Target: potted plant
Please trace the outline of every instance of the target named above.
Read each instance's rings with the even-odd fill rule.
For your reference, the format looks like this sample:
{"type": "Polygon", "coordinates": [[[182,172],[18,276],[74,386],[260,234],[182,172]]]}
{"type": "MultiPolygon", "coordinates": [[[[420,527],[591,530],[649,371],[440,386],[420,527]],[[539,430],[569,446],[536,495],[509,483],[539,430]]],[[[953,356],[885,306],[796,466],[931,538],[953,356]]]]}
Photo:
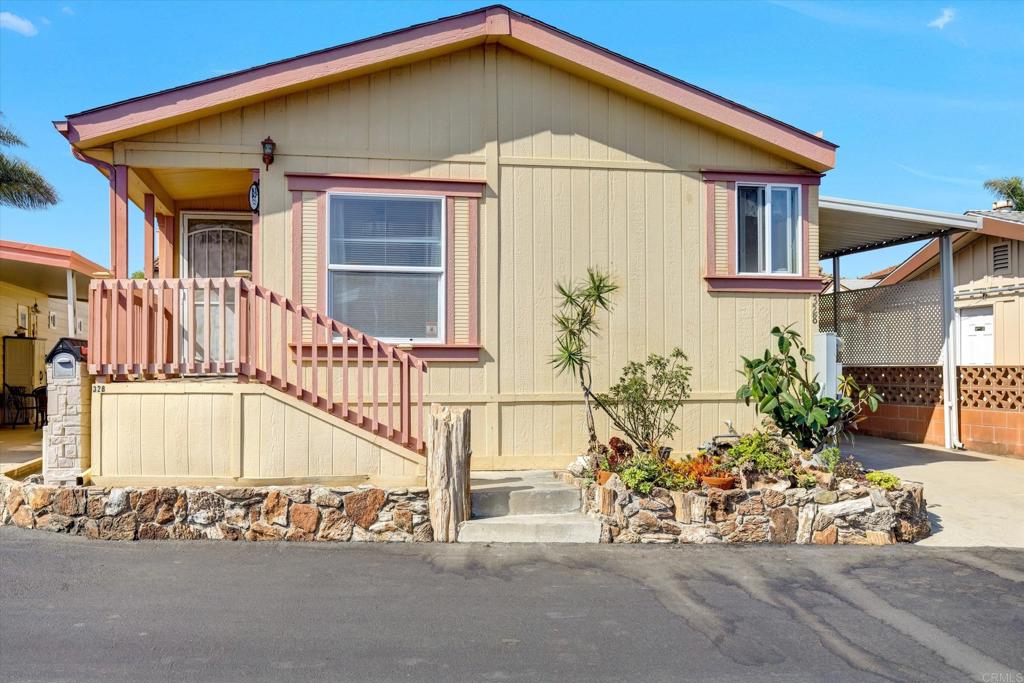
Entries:
{"type": "Polygon", "coordinates": [[[726,490],[733,488],[736,479],[729,473],[728,469],[722,467],[718,458],[711,456],[705,452],[687,462],[689,476],[695,481],[706,484],[710,487],[726,490]]]}
{"type": "Polygon", "coordinates": [[[605,484],[613,473],[617,473],[633,456],[633,450],[631,445],[618,437],[612,437],[607,447],[601,447],[602,452],[598,459],[598,464],[596,474],[596,480],[599,485],[605,484]]]}
{"type": "Polygon", "coordinates": [[[715,488],[725,490],[729,490],[733,488],[735,484],[735,477],[724,470],[718,470],[710,474],[702,476],[701,482],[710,488],[715,488]]]}

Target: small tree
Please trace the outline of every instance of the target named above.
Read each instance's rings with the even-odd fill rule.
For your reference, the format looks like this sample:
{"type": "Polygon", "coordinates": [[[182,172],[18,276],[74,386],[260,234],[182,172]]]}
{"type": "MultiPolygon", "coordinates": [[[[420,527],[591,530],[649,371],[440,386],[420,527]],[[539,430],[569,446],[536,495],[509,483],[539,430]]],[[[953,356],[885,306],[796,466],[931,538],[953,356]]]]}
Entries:
{"type": "Polygon", "coordinates": [[[865,406],[874,412],[882,400],[872,385],[862,390],[852,378],[845,376],[840,377],[840,397],[820,396],[821,387],[816,376],[811,374],[810,363],[815,360],[803,345],[799,334],[790,326],[772,328],[772,334],[777,340],[778,354],[768,349],[761,358],[742,358],[745,383],[737,392],[737,398],[744,400],[747,405],[754,401],[758,412],[769,415],[784,435],[792,439],[797,446],[804,449],[816,449],[825,445],[834,444],[863,418],[859,416],[865,406]]]}
{"type": "Polygon", "coordinates": [[[551,362],[560,374],[570,373],[576,376],[583,391],[590,449],[595,450],[598,444],[591,401],[594,396],[591,390],[592,384],[591,359],[589,351],[590,342],[599,329],[598,315],[600,311],[611,312],[611,295],[618,290],[618,286],[613,280],[610,274],[589,268],[584,282],[562,284],[557,282],[556,288],[562,300],[554,319],[558,332],[556,338],[556,352],[551,362]]]}
{"type": "Polygon", "coordinates": [[[691,368],[684,364],[686,357],[680,348],[676,348],[666,357],[652,353],[644,363],[634,362],[627,363],[618,382],[611,387],[607,394],[599,394],[596,399],[618,428],[638,446],[656,455],[663,441],[672,437],[679,429],[675,419],[683,400],[689,396],[691,368]]]}

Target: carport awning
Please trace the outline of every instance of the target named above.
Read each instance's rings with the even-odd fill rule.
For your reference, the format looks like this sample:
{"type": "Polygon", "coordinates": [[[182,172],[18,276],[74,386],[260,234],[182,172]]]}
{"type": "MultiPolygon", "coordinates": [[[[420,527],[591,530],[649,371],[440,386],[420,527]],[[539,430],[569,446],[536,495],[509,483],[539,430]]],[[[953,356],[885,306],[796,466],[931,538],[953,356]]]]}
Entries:
{"type": "Polygon", "coordinates": [[[0,240],[0,279],[11,284],[58,298],[68,297],[67,271],[71,272],[76,284],[76,299],[87,302],[89,282],[92,274],[106,269],[71,250],[5,240],[0,240]]]}
{"type": "Polygon", "coordinates": [[[832,197],[821,196],[819,200],[819,257],[824,259],[856,253],[934,237],[953,231],[971,231],[980,229],[981,221],[979,217],[946,212],[927,210],[832,197]]]}

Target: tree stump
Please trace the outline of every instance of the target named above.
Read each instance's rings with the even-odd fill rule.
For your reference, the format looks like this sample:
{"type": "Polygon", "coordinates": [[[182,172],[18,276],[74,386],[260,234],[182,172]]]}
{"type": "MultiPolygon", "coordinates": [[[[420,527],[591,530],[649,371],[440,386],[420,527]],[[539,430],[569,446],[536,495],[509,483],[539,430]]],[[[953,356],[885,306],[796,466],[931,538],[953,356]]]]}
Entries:
{"type": "Polygon", "coordinates": [[[452,409],[433,404],[429,418],[427,436],[427,483],[429,494],[429,512],[435,542],[456,542],[459,524],[469,518],[471,510],[470,485],[470,412],[466,409],[452,409]]]}

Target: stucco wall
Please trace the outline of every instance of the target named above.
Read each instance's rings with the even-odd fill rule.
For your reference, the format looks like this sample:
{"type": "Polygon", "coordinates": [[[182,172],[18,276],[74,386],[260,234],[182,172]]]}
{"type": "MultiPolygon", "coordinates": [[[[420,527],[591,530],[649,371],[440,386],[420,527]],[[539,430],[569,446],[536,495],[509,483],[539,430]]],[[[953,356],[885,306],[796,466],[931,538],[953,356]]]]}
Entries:
{"type": "MultiPolygon", "coordinates": [[[[814,332],[809,294],[710,294],[703,280],[706,243],[701,169],[798,171],[790,162],[503,47],[489,45],[270,100],[153,133],[115,147],[115,161],[149,167],[257,168],[261,170],[262,281],[272,288],[290,293],[292,280],[291,199],[284,177],[286,171],[482,179],[488,183],[480,208],[479,264],[480,268],[479,314],[482,351],[479,363],[431,363],[427,398],[472,409],[474,467],[518,468],[562,465],[585,444],[582,409],[572,381],[556,375],[549,363],[554,339],[555,282],[581,277],[590,265],[612,270],[622,288],[593,351],[596,388],[605,388],[626,361],[681,346],[694,366],[693,393],[682,414],[683,428],[674,445],[691,450],[732,420],[742,429],[754,423],[753,412],[735,402],[739,356],[759,353],[769,342],[772,325],[792,323],[809,338],[814,332]],[[258,142],[270,133],[278,143],[276,161],[267,172],[259,163],[258,142]]],[[[811,224],[811,244],[817,244],[817,224],[811,224]]]]}

